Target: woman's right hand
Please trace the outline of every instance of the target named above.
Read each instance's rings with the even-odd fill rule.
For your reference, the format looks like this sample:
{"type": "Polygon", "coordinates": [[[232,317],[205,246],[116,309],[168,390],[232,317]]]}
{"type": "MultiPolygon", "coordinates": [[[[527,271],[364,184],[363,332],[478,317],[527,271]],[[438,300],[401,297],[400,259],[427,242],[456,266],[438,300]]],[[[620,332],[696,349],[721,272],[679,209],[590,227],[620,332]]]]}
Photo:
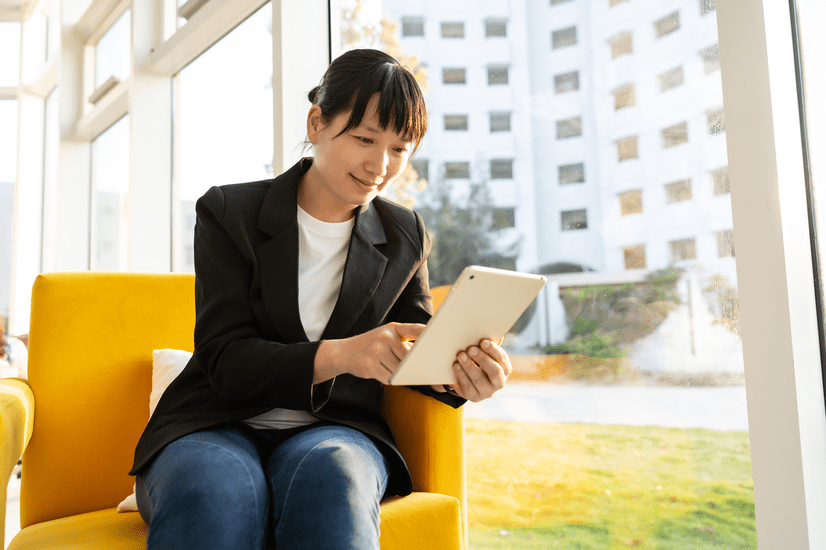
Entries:
{"type": "Polygon", "coordinates": [[[390,379],[411,346],[409,341],[417,339],[426,325],[414,323],[393,323],[384,325],[365,333],[341,340],[322,340],[315,357],[314,370],[314,384],[319,384],[340,374],[347,373],[366,379],[375,379],[385,384],[389,384],[390,379]]]}

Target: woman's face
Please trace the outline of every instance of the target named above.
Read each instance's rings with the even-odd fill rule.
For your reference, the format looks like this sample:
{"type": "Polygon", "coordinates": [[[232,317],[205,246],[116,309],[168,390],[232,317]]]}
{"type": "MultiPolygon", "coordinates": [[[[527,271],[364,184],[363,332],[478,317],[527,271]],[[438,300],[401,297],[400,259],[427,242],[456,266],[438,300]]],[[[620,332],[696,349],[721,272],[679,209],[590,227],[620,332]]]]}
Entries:
{"type": "Polygon", "coordinates": [[[402,173],[408,163],[414,144],[409,138],[397,134],[392,128],[382,129],[378,119],[377,108],[379,95],[375,94],[369,102],[361,124],[340,135],[341,130],[345,127],[350,115],[349,111],[337,115],[328,124],[324,124],[319,106],[314,106],[308,117],[308,139],[315,147],[315,159],[308,173],[307,183],[311,185],[313,195],[324,202],[325,209],[340,214],[345,220],[352,216],[354,209],[369,202],[402,173]]]}

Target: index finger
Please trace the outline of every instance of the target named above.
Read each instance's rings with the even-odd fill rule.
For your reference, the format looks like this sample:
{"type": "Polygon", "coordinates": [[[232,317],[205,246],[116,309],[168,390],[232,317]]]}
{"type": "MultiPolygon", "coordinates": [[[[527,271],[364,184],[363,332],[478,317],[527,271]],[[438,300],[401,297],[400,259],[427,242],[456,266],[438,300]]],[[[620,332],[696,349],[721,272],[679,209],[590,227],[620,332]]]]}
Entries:
{"type": "Polygon", "coordinates": [[[426,325],[418,323],[394,323],[393,326],[395,331],[402,341],[412,340],[416,340],[424,329],[426,325]]]}

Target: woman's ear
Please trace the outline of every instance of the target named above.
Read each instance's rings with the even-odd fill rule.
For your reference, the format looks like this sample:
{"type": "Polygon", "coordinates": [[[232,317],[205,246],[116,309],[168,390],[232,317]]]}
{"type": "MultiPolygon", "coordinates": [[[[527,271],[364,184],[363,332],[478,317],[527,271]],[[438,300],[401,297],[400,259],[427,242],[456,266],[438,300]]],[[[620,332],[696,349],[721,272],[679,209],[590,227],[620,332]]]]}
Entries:
{"type": "Polygon", "coordinates": [[[318,137],[318,133],[326,126],[323,120],[322,112],[320,106],[317,105],[313,105],[308,113],[307,122],[307,131],[308,141],[313,144],[317,144],[318,137]]]}

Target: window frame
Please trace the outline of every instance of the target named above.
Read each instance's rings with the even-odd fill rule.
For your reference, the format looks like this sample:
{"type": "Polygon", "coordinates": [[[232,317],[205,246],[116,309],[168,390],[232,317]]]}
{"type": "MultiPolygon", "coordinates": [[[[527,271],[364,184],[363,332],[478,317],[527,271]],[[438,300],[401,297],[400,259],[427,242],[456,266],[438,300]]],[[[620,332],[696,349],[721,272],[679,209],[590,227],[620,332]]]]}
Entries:
{"type": "Polygon", "coordinates": [[[826,416],[824,412],[824,387],[815,296],[815,267],[812,260],[791,27],[790,4],[766,0],[725,1],[716,6],[720,66],[727,126],[726,135],[743,347],[758,546],[762,548],[825,549],[826,543],[826,453],[826,416]]]}

